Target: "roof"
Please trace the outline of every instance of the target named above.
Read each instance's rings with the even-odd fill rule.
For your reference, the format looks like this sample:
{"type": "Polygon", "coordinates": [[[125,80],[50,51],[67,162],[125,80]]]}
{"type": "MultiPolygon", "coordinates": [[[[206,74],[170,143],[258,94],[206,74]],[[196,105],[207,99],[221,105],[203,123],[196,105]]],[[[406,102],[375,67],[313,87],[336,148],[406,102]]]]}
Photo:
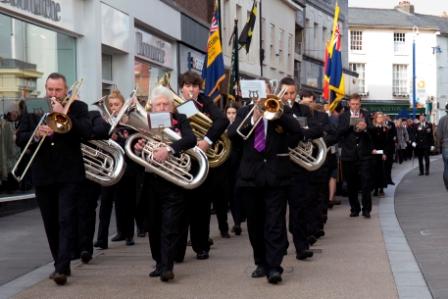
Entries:
{"type": "Polygon", "coordinates": [[[387,9],[365,8],[349,7],[349,27],[354,25],[385,28],[389,27],[407,29],[412,29],[415,25],[421,30],[430,30],[439,31],[442,33],[448,33],[448,18],[429,15],[408,13],[398,9],[387,9]]]}

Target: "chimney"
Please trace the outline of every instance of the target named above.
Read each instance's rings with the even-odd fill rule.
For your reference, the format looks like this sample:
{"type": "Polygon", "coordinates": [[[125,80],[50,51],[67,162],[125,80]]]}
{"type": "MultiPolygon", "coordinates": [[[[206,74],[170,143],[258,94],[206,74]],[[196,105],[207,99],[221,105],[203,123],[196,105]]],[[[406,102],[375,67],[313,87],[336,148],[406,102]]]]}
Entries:
{"type": "Polygon", "coordinates": [[[410,1],[400,1],[397,7],[396,5],[395,8],[396,9],[412,14],[414,14],[414,5],[411,4],[410,1]]]}

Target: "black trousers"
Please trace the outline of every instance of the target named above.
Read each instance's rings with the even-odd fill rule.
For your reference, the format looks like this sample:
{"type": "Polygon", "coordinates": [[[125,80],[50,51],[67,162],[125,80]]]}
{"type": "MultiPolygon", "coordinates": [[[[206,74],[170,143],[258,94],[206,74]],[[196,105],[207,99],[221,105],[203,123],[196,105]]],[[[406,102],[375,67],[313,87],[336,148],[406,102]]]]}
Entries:
{"type": "Polygon", "coordinates": [[[76,202],[79,197],[80,184],[72,183],[60,183],[43,186],[36,186],[35,190],[38,203],[41,213],[49,245],[54,261],[55,271],[59,273],[67,273],[70,268],[71,255],[74,249],[75,230],[76,202]]]}
{"type": "MultiPolygon", "coordinates": [[[[99,214],[99,223],[98,228],[97,241],[106,245],[108,244],[109,228],[111,217],[114,202],[115,202],[116,185],[107,187],[103,187],[101,191],[101,200],[99,214]]],[[[119,220],[120,220],[118,216],[116,216],[117,226],[118,227],[119,220]]]]}
{"type": "Polygon", "coordinates": [[[287,237],[285,216],[286,208],[287,196],[285,187],[241,187],[243,201],[247,215],[247,224],[250,242],[253,250],[254,260],[256,265],[264,266],[269,271],[275,270],[282,272],[281,264],[287,245],[287,237]]]}
{"type": "Polygon", "coordinates": [[[289,211],[289,231],[293,236],[293,241],[297,252],[303,251],[309,249],[309,244],[307,240],[307,224],[311,215],[308,209],[309,204],[308,203],[309,197],[307,196],[309,189],[309,173],[305,171],[302,173],[294,174],[292,185],[288,187],[287,192],[289,211]]]}
{"type": "Polygon", "coordinates": [[[348,193],[351,212],[358,213],[361,211],[361,207],[360,203],[358,199],[358,190],[361,190],[362,194],[362,212],[370,212],[372,208],[371,190],[372,186],[371,181],[371,173],[372,169],[370,160],[359,160],[357,161],[343,161],[343,167],[344,177],[347,182],[348,193]]]}
{"type": "Polygon", "coordinates": [[[419,164],[419,170],[420,174],[429,173],[430,167],[430,158],[429,160],[430,152],[430,148],[416,148],[415,151],[418,158],[419,164]]]}
{"type": "Polygon", "coordinates": [[[76,247],[79,253],[83,251],[88,251],[91,255],[93,252],[93,240],[95,231],[96,213],[97,202],[99,197],[101,193],[101,186],[98,184],[93,182],[86,179],[82,184],[80,197],[77,203],[77,241],[77,245],[76,247]]]}
{"type": "Polygon", "coordinates": [[[182,232],[182,226],[185,222],[185,200],[183,194],[184,190],[177,186],[155,175],[150,174],[147,180],[149,193],[149,208],[148,225],[150,249],[153,258],[162,270],[173,270],[173,263],[176,253],[176,247],[182,232]]]}

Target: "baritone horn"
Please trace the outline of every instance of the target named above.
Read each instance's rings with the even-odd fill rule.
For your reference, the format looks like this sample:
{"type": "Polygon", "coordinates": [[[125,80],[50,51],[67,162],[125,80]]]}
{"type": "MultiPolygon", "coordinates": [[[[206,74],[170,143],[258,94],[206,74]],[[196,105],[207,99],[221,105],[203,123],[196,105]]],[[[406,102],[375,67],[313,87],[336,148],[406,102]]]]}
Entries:
{"type": "Polygon", "coordinates": [[[55,133],[64,134],[69,132],[72,127],[72,122],[67,114],[72,103],[78,98],[79,90],[83,82],[83,78],[79,81],[75,81],[68,92],[66,97],[59,102],[64,108],[62,113],[58,112],[45,113],[39,121],[36,127],[11,171],[12,176],[19,182],[22,181],[29,169],[36,156],[47,136],[47,135],[42,136],[31,157],[27,164],[25,166],[21,174],[17,173],[18,168],[37,134],[40,126],[45,124],[51,128],[55,133]]]}
{"type": "Polygon", "coordinates": [[[314,171],[318,169],[322,166],[326,159],[327,153],[327,147],[325,142],[323,138],[319,138],[307,141],[300,141],[298,145],[294,148],[289,148],[289,156],[292,161],[305,169],[309,171],[314,171]]]}
{"type": "MultiPolygon", "coordinates": [[[[230,154],[231,148],[231,142],[227,135],[223,133],[218,140],[211,145],[206,152],[208,159],[210,168],[214,168],[220,166],[226,161],[230,154]]],[[[201,112],[200,112],[189,118],[189,119],[193,132],[198,139],[203,139],[210,128],[212,126],[213,122],[208,116],[201,112]]],[[[165,86],[172,92],[174,100],[176,106],[183,104],[185,100],[178,96],[172,89],[170,85],[170,73],[166,73],[159,81],[159,85],[165,86]]],[[[192,99],[193,95],[190,94],[192,99]]]]}
{"type": "Polygon", "coordinates": [[[127,140],[125,146],[125,151],[129,158],[138,164],[148,169],[155,174],[164,178],[172,183],[185,189],[193,189],[201,185],[205,180],[208,174],[209,166],[207,157],[204,152],[197,147],[188,150],[178,156],[170,155],[167,161],[161,163],[153,159],[153,151],[158,148],[166,146],[170,143],[180,139],[182,137],[169,128],[164,128],[159,136],[149,129],[147,114],[146,110],[138,101],[135,97],[128,100],[123,106],[119,112],[117,117],[119,121],[125,116],[126,122],[121,124],[127,126],[139,132],[130,136],[127,140]],[[140,153],[135,153],[133,147],[135,140],[144,139],[145,143],[144,150],[140,153]],[[199,167],[198,171],[194,174],[190,173],[192,163],[191,159],[197,160],[199,167]]]}

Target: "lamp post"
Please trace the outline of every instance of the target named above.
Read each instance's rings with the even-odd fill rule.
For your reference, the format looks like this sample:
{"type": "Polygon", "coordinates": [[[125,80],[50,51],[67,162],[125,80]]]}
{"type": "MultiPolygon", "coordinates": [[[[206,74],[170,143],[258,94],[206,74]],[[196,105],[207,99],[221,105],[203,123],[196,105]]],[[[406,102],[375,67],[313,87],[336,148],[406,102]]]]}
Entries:
{"type": "Polygon", "coordinates": [[[412,103],[413,109],[413,119],[417,118],[416,117],[416,46],[415,39],[419,32],[417,26],[413,26],[413,34],[412,55],[412,63],[413,67],[412,72],[412,76],[413,96],[412,103]]]}

